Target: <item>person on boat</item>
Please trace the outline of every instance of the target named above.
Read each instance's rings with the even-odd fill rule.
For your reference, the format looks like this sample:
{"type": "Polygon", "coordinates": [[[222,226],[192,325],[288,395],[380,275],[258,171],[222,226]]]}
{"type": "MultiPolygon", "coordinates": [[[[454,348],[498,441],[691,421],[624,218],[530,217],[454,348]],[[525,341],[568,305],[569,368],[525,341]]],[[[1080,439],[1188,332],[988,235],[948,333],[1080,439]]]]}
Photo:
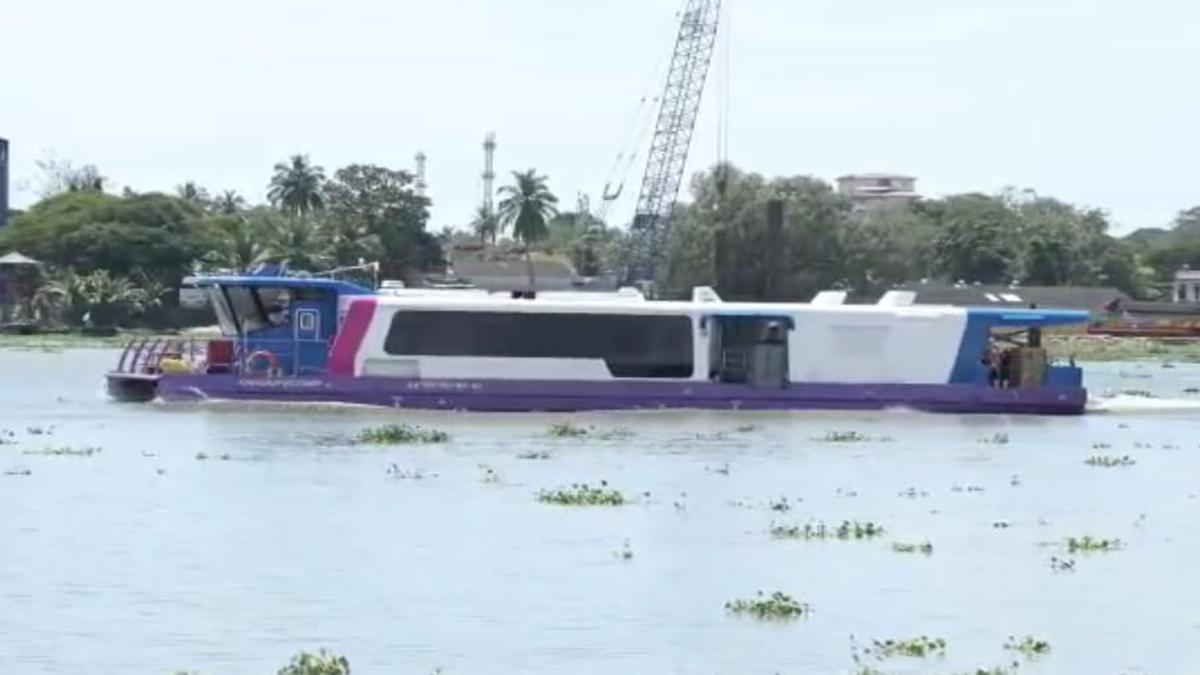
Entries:
{"type": "Polygon", "coordinates": [[[989,387],[994,388],[998,388],[1000,377],[999,356],[994,345],[989,344],[985,349],[981,362],[986,370],[989,387]]]}

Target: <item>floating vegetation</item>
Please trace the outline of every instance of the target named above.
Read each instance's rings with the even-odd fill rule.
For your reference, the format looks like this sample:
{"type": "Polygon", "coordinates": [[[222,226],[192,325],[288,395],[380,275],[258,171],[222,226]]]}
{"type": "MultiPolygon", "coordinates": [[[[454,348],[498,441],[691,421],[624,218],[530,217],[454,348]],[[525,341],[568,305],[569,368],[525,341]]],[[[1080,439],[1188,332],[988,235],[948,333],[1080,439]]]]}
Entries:
{"type": "Polygon", "coordinates": [[[626,504],[627,500],[621,492],[615,489],[609,488],[606,481],[601,481],[600,487],[591,487],[586,484],[574,484],[568,489],[560,489],[551,491],[545,490],[538,493],[537,500],[542,503],[566,506],[621,506],[626,504]]]}
{"type": "Polygon", "coordinates": [[[1112,445],[1108,443],[1095,443],[1091,446],[1093,450],[1107,450],[1112,448],[1112,445]]]}
{"type": "Polygon", "coordinates": [[[1115,396],[1123,396],[1137,398],[1151,399],[1158,398],[1148,391],[1144,390],[1135,390],[1131,389],[1129,390],[1119,390],[1114,393],[1115,396]]]}
{"type": "Polygon", "coordinates": [[[1009,434],[1000,432],[1002,433],[997,433],[990,437],[984,438],[977,441],[981,444],[998,445],[1008,445],[1010,442],[1010,438],[1009,434]]]}
{"type": "Polygon", "coordinates": [[[613,552],[614,557],[621,560],[628,561],[632,560],[634,557],[634,552],[630,542],[627,538],[623,544],[622,548],[613,552]]]}
{"type": "Polygon", "coordinates": [[[915,638],[896,640],[874,640],[871,645],[863,649],[863,654],[875,656],[879,660],[898,657],[925,658],[931,656],[944,656],[947,643],[943,638],[931,638],[924,636],[915,638]]]}
{"type": "Polygon", "coordinates": [[[1022,482],[1020,476],[1014,474],[1010,480],[1010,485],[1013,487],[1019,487],[1022,482]]]}
{"type": "Polygon", "coordinates": [[[927,541],[920,543],[893,543],[892,550],[897,553],[914,554],[919,553],[928,556],[933,554],[933,544],[927,541]]]}
{"type": "Polygon", "coordinates": [[[351,671],[349,661],[344,657],[322,649],[316,654],[302,652],[294,657],[291,663],[278,671],[276,675],[350,675],[351,671]]]}
{"type": "Polygon", "coordinates": [[[76,448],[63,446],[65,447],[47,448],[36,450],[26,450],[21,454],[28,455],[55,456],[84,457],[89,457],[101,452],[101,448],[97,447],[90,447],[76,448]]]}
{"type": "Polygon", "coordinates": [[[393,462],[388,468],[387,474],[399,480],[423,480],[429,477],[436,477],[436,474],[427,474],[420,470],[409,470],[403,469],[393,462]]]}
{"type": "Polygon", "coordinates": [[[450,440],[449,434],[443,431],[423,428],[418,426],[403,424],[392,424],[363,430],[355,439],[355,443],[360,444],[390,445],[411,444],[431,444],[444,443],[450,440]]]}
{"type": "Polygon", "coordinates": [[[1108,539],[1094,538],[1090,536],[1084,536],[1080,538],[1070,537],[1066,540],[1066,545],[1069,553],[1073,553],[1110,552],[1118,550],[1122,547],[1122,542],[1118,539],[1108,539]]]}
{"type": "Polygon", "coordinates": [[[823,438],[816,439],[830,443],[862,443],[871,441],[871,437],[858,431],[828,431],[823,438]]]}
{"type": "Polygon", "coordinates": [[[1076,561],[1073,559],[1065,559],[1054,557],[1052,557],[1050,561],[1051,570],[1057,573],[1074,572],[1076,568],[1076,561]]]}
{"type": "Polygon", "coordinates": [[[552,458],[551,452],[545,451],[531,451],[529,452],[521,453],[517,455],[517,459],[526,460],[548,460],[552,458]]]}
{"type": "Polygon", "coordinates": [[[1190,387],[1183,390],[1183,394],[1200,394],[1200,388],[1190,387]]]}
{"type": "Polygon", "coordinates": [[[597,434],[597,438],[607,441],[628,439],[634,436],[634,432],[630,429],[621,427],[604,431],[597,434]]]}
{"type": "Polygon", "coordinates": [[[730,465],[727,461],[723,466],[717,467],[705,467],[705,470],[710,473],[727,476],[730,475],[730,465]]]}
{"type": "Polygon", "coordinates": [[[913,499],[922,498],[927,498],[931,495],[926,491],[920,491],[912,487],[910,487],[899,493],[899,496],[903,498],[913,499]]]}
{"type": "Polygon", "coordinates": [[[200,461],[204,461],[208,459],[209,458],[207,454],[203,452],[199,452],[195,457],[196,460],[200,461]]]}
{"type": "Polygon", "coordinates": [[[1135,465],[1136,461],[1129,456],[1125,455],[1120,457],[1112,456],[1094,456],[1085,460],[1085,464],[1095,467],[1111,468],[1116,467],[1126,467],[1135,465]]]}
{"type": "Polygon", "coordinates": [[[961,673],[961,675],[1016,675],[1019,669],[1019,664],[1014,662],[1007,666],[998,666],[990,668],[979,668],[961,673]]]}
{"type": "Polygon", "coordinates": [[[975,485],[957,485],[952,486],[952,491],[956,493],[981,493],[985,492],[985,488],[975,485]]]}
{"type": "Polygon", "coordinates": [[[576,438],[589,435],[593,430],[588,427],[583,427],[568,422],[553,424],[548,430],[548,434],[553,437],[560,438],[576,438]]]}
{"type": "Polygon", "coordinates": [[[812,609],[806,604],[798,601],[786,594],[776,591],[767,597],[760,590],[755,598],[735,600],[725,604],[725,609],[732,613],[740,615],[749,615],[759,619],[768,620],[786,620],[802,618],[810,614],[812,609]]]}
{"type": "Polygon", "coordinates": [[[992,522],[992,527],[995,529],[1010,529],[1012,526],[1011,522],[1000,520],[992,522]]]}
{"type": "Polygon", "coordinates": [[[853,498],[858,497],[858,491],[851,489],[846,489],[838,488],[836,491],[836,496],[846,498],[853,498]]]}
{"type": "Polygon", "coordinates": [[[843,521],[839,526],[832,527],[820,522],[807,523],[803,525],[771,525],[769,532],[773,538],[782,539],[825,540],[829,539],[848,540],[859,540],[872,539],[883,535],[886,530],[874,522],[843,521]]]}
{"type": "Polygon", "coordinates": [[[17,469],[10,469],[5,471],[4,474],[5,476],[16,477],[22,477],[31,476],[32,472],[27,468],[21,468],[17,469]]]}
{"type": "Polygon", "coordinates": [[[778,501],[770,501],[768,504],[770,510],[778,512],[787,512],[791,510],[792,506],[786,496],[781,496],[778,501]]]}
{"type": "Polygon", "coordinates": [[[38,426],[31,426],[26,430],[29,435],[40,436],[53,434],[54,430],[53,426],[42,427],[38,426]]]}
{"type": "Polygon", "coordinates": [[[1010,636],[1004,646],[1005,650],[1018,652],[1022,654],[1027,658],[1032,658],[1036,656],[1045,655],[1051,651],[1051,644],[1047,641],[1038,639],[1031,635],[1027,635],[1019,640],[1014,636],[1010,636]]]}
{"type": "Polygon", "coordinates": [[[481,483],[492,484],[499,484],[501,481],[500,475],[491,467],[485,464],[480,464],[479,467],[482,472],[480,479],[481,483]]]}
{"type": "Polygon", "coordinates": [[[758,430],[757,426],[752,424],[739,426],[735,430],[736,432],[744,434],[748,433],[752,433],[758,430]]]}

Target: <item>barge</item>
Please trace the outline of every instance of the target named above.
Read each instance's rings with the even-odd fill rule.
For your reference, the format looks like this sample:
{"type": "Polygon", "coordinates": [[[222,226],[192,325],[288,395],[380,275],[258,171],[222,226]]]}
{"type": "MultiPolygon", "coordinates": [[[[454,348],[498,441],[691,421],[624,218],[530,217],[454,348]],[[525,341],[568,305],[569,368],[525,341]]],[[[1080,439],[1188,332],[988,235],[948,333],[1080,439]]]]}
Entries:
{"type": "Polygon", "coordinates": [[[611,294],[574,293],[498,294],[465,290],[376,291],[341,281],[290,277],[214,276],[188,280],[208,295],[224,335],[210,340],[139,340],[129,344],[106,379],[110,395],[121,401],[190,401],[213,400],[360,404],[398,408],[504,412],[690,409],[731,410],[862,410],[905,408],[931,412],[1070,415],[1083,413],[1088,399],[1081,370],[1073,364],[1051,364],[1039,342],[1042,329],[1088,323],[1086,311],[928,306],[886,298],[878,304],[723,302],[711,289],[697,288],[689,301],[649,301],[630,288],[611,294]]]}

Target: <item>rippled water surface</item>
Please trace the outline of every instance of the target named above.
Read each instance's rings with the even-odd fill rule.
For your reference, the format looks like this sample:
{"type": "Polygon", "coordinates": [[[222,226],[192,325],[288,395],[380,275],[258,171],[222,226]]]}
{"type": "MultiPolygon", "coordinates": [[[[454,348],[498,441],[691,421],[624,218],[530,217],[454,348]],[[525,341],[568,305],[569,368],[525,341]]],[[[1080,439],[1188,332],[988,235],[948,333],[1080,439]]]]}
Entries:
{"type": "Polygon", "coordinates": [[[1020,666],[1021,673],[1187,673],[1200,665],[1200,398],[1200,367],[1112,364],[1089,369],[1093,391],[1124,394],[1097,402],[1098,413],[1079,418],[952,417],[899,412],[871,414],[631,414],[492,416],[290,407],[120,405],[105,401],[99,376],[115,357],[110,351],[0,352],[0,427],[14,431],[13,443],[1,447],[0,480],[0,673],[119,675],[193,670],[208,675],[274,673],[296,651],[326,646],[349,657],[355,673],[820,673],[851,672],[851,641],[931,635],[948,640],[945,658],[875,662],[880,671],[949,673],[1012,662],[1002,647],[1008,636],[1031,634],[1051,642],[1052,653],[1020,666]],[[872,520],[888,530],[878,541],[805,542],[772,540],[769,526],[813,521],[872,520]],[[764,623],[727,614],[724,603],[759,591],[784,591],[811,605],[812,616],[792,623],[764,623]],[[436,427],[453,435],[446,445],[364,449],[346,441],[363,428],[396,420],[436,427]],[[539,504],[537,491],[604,479],[636,502],[619,508],[569,508],[539,504]],[[1067,553],[1064,538],[1085,535],[1122,540],[1121,551],[1088,555],[1067,553]],[[557,440],[546,428],[567,420],[622,434],[557,440]],[[1083,461],[1094,454],[1131,455],[1136,466],[1095,469],[1083,461]],[[61,446],[102,448],[91,457],[27,454],[61,446]],[[931,556],[893,553],[893,542],[928,542],[935,547],[931,556]],[[820,440],[830,431],[857,431],[871,441],[833,444],[820,440]],[[1051,557],[1075,559],[1075,571],[1052,571],[1051,557]],[[549,459],[520,459],[533,450],[549,452],[549,459]],[[423,480],[389,475],[392,465],[423,480]],[[1006,433],[1008,444],[979,442],[1006,433]],[[785,496],[792,510],[771,510],[785,496]],[[629,542],[631,561],[615,555],[629,542]]]}

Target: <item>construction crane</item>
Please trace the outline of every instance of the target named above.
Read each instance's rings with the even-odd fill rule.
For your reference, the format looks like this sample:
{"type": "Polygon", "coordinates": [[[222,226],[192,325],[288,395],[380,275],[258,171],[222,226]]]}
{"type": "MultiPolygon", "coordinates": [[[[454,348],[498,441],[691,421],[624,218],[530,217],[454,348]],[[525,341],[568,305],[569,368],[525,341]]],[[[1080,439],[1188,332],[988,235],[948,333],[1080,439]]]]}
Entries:
{"type": "Polygon", "coordinates": [[[721,0],[687,0],[680,17],[680,26],[660,103],[631,231],[631,261],[626,282],[652,287],[662,265],[676,203],[681,185],[709,69],[715,50],[720,19],[721,0]]]}

